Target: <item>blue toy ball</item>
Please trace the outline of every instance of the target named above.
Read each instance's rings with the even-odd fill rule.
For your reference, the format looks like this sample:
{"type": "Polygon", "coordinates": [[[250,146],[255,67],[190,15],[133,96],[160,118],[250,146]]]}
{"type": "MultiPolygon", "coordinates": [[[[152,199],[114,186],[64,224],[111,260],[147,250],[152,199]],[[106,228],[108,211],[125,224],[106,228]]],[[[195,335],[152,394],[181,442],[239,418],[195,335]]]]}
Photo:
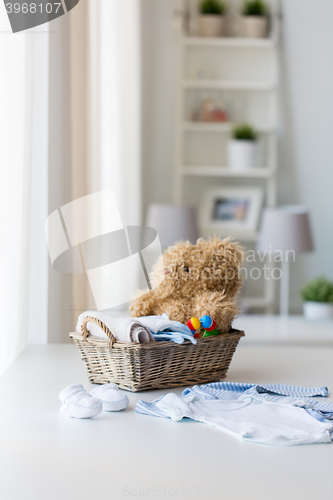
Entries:
{"type": "Polygon", "coordinates": [[[211,328],[213,324],[213,320],[209,315],[205,315],[200,318],[201,327],[206,330],[211,328]]]}

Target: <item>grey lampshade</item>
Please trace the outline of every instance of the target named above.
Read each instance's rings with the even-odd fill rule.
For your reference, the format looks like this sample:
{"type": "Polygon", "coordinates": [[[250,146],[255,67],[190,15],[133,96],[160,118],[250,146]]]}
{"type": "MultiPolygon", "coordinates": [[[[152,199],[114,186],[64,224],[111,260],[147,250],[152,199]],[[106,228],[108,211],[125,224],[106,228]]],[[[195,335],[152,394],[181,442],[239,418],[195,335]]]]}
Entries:
{"type": "Polygon", "coordinates": [[[306,207],[298,206],[282,206],[280,207],[271,207],[264,209],[263,214],[259,239],[257,247],[261,251],[269,250],[276,251],[285,251],[292,250],[296,253],[302,253],[314,250],[310,224],[309,215],[306,207]]]}
{"type": "Polygon", "coordinates": [[[192,243],[196,243],[198,236],[198,231],[196,209],[193,207],[179,205],[159,204],[151,204],[148,209],[146,225],[157,230],[160,240],[162,248],[166,248],[181,240],[188,240],[192,243]]]}

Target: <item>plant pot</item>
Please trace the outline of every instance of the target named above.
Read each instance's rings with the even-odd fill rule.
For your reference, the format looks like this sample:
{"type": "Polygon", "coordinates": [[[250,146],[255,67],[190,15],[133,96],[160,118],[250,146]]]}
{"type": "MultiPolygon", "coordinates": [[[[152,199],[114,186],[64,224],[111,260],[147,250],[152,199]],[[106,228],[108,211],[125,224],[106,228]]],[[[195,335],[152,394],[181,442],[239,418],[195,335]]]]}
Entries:
{"type": "Polygon", "coordinates": [[[230,169],[234,170],[241,171],[253,168],[255,165],[255,156],[257,144],[256,141],[251,140],[231,139],[228,144],[228,164],[230,169]]]}
{"type": "Polygon", "coordinates": [[[200,16],[200,32],[201,36],[206,37],[217,37],[222,36],[224,24],[224,17],[221,15],[210,15],[206,14],[200,16]]]}
{"type": "Polygon", "coordinates": [[[262,16],[243,16],[243,33],[244,37],[249,38],[264,38],[267,34],[267,18],[262,16]]]}
{"type": "Polygon", "coordinates": [[[305,319],[310,320],[333,320],[333,303],[318,302],[312,301],[305,301],[303,304],[303,312],[305,319]]]}

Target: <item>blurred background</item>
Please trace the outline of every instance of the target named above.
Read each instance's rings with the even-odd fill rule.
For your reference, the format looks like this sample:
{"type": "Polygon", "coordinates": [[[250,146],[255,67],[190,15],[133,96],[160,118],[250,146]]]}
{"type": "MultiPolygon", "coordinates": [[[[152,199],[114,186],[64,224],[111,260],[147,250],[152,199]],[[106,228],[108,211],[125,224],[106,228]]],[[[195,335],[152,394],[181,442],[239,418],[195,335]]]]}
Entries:
{"type": "MultiPolygon", "coordinates": [[[[321,276],[333,281],[333,147],[331,138],[333,127],[333,3],[329,0],[307,0],[202,2],[195,0],[81,0],[69,13],[47,24],[13,35],[3,5],[1,10],[0,60],[2,77],[0,83],[1,112],[0,123],[1,187],[1,301],[5,347],[1,354],[1,369],[5,368],[27,343],[66,342],[79,313],[95,306],[85,274],[61,274],[52,269],[47,250],[44,225],[49,213],[77,198],[112,187],[125,225],[144,225],[153,219],[157,226],[171,206],[181,206],[183,217],[171,216],[169,227],[157,228],[168,245],[173,243],[174,235],[193,238],[197,235],[233,235],[253,254],[246,264],[248,272],[240,300],[243,311],[248,314],[279,314],[280,274],[270,275],[272,268],[281,268],[279,260],[267,262],[269,279],[265,279],[258,251],[291,249],[298,253],[289,266],[290,276],[284,285],[287,313],[302,315],[301,291],[310,280],[321,276]],[[289,206],[269,214],[264,225],[265,208],[289,206]],[[260,274],[250,273],[252,267],[260,268],[260,274]]],[[[318,283],[302,298],[310,302],[329,302],[330,283],[318,283]]]]}

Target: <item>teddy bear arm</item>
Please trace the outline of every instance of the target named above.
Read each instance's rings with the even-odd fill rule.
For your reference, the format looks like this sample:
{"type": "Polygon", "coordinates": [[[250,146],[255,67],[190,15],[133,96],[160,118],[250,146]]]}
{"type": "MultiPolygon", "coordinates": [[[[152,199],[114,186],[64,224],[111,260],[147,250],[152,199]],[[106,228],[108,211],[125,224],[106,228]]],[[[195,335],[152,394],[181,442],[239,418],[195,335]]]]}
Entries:
{"type": "Polygon", "coordinates": [[[208,293],[198,297],[196,297],[194,306],[195,316],[199,318],[204,315],[209,315],[215,320],[218,330],[222,332],[228,331],[234,318],[238,312],[237,304],[232,300],[227,302],[224,295],[213,292],[214,293],[208,293]]]}
{"type": "Polygon", "coordinates": [[[170,319],[170,320],[174,321],[178,321],[184,324],[186,324],[191,317],[189,304],[187,300],[180,301],[171,297],[162,302],[159,306],[159,310],[158,314],[166,313],[170,319]]]}
{"type": "Polygon", "coordinates": [[[136,317],[147,316],[155,314],[156,300],[152,291],[148,291],[142,295],[143,290],[137,293],[138,296],[133,299],[130,306],[131,316],[136,317]]]}
{"type": "Polygon", "coordinates": [[[215,311],[216,322],[218,330],[222,332],[228,332],[230,328],[235,317],[239,311],[237,306],[234,301],[229,301],[231,302],[226,302],[217,307],[215,311]]]}

